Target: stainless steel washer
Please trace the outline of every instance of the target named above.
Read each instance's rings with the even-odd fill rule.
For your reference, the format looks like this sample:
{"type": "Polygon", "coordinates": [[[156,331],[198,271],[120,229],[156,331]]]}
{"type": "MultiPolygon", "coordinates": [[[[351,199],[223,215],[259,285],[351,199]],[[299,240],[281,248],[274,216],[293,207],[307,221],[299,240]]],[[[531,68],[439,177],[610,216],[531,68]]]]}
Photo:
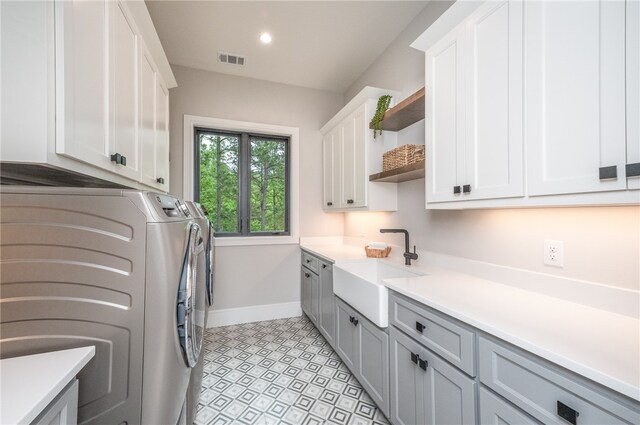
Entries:
{"type": "Polygon", "coordinates": [[[96,346],[96,355],[80,374],[79,424],[175,424],[184,422],[186,415],[186,396],[192,369],[200,359],[207,303],[205,260],[206,241],[202,230],[182,201],[167,195],[131,190],[103,189],[45,188],[3,186],[0,191],[0,357],[4,358],[88,345],[96,346]]]}

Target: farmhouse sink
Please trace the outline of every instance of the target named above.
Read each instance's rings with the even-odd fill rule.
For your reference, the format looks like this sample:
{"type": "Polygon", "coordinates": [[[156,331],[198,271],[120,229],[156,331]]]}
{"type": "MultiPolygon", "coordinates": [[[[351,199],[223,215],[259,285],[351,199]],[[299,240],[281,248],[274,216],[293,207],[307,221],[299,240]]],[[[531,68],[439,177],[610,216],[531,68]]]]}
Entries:
{"type": "Polygon", "coordinates": [[[420,276],[425,274],[418,271],[411,270],[406,266],[396,266],[376,259],[363,259],[336,263],[333,268],[333,292],[378,326],[385,329],[388,325],[388,290],[382,281],[386,279],[401,278],[420,276]]]}

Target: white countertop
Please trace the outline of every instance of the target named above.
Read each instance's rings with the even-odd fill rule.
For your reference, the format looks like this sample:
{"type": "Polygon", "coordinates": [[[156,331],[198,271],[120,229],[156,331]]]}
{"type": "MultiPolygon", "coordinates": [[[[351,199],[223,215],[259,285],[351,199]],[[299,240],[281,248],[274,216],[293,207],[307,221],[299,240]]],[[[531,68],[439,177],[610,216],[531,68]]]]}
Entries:
{"type": "Polygon", "coordinates": [[[89,361],[95,355],[95,346],[77,348],[0,360],[0,424],[28,424],[32,422],[78,373],[89,361]]]}
{"type": "MultiPolygon", "coordinates": [[[[390,279],[383,281],[388,288],[451,316],[490,334],[623,394],[640,402],[640,322],[638,318],[574,302],[547,294],[527,290],[523,288],[496,282],[445,268],[432,266],[422,266],[418,269],[428,275],[408,278],[390,279]]],[[[340,261],[366,258],[363,247],[343,244],[307,244],[301,243],[301,247],[339,265],[340,261]]],[[[401,260],[397,257],[385,261],[402,265],[401,260]]]]}

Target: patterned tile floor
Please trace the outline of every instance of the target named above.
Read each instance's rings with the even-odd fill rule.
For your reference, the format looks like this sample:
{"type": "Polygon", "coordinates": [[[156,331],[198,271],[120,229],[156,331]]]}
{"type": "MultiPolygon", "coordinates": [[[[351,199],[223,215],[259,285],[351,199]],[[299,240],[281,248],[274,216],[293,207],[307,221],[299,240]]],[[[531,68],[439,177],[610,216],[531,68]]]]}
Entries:
{"type": "Polygon", "coordinates": [[[205,359],[203,385],[196,421],[197,425],[250,424],[288,424],[292,425],[333,424],[388,424],[384,416],[323,337],[306,317],[290,318],[210,329],[205,336],[205,359]]]}

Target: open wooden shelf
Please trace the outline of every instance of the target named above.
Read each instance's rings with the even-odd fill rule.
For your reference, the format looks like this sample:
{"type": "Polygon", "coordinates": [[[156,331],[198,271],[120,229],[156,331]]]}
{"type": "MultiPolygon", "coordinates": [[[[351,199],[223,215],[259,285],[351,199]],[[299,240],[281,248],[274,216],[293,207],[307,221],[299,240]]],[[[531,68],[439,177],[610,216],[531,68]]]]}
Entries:
{"type": "Polygon", "coordinates": [[[369,177],[369,181],[382,182],[392,182],[397,183],[424,178],[425,174],[425,160],[407,165],[403,167],[370,175],[369,177]]]}
{"type": "Polygon", "coordinates": [[[424,87],[416,92],[385,112],[382,123],[382,129],[389,131],[399,131],[425,118],[425,89],[424,87]]]}

